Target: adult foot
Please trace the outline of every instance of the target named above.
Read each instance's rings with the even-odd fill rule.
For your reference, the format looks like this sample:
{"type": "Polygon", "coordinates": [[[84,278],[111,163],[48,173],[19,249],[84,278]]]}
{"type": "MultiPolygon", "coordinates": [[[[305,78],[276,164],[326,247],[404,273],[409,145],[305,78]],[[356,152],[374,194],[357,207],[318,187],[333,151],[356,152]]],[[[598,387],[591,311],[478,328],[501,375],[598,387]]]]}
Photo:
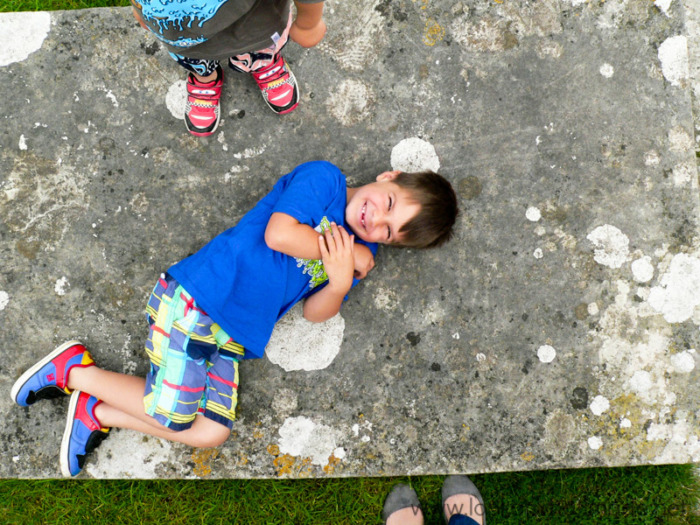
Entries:
{"type": "Polygon", "coordinates": [[[406,484],[397,484],[390,492],[385,501],[382,513],[382,518],[386,525],[423,525],[423,515],[419,501],[416,492],[406,484]]]}
{"type": "Polygon", "coordinates": [[[455,524],[462,525],[485,525],[485,511],[482,497],[479,491],[473,483],[467,476],[447,476],[442,488],[442,496],[443,508],[446,521],[451,525],[455,524]]]}

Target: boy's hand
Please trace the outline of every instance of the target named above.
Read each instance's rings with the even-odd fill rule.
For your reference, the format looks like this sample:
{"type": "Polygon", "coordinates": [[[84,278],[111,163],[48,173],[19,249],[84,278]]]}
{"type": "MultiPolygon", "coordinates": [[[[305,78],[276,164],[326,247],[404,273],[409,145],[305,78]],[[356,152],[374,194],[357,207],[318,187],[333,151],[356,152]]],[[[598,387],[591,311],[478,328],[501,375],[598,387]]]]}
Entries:
{"type": "Polygon", "coordinates": [[[329,280],[328,287],[333,289],[336,293],[344,295],[349,291],[352,286],[354,267],[354,236],[349,235],[347,231],[341,226],[331,223],[331,228],[326,230],[323,236],[319,236],[319,246],[321,253],[321,258],[327,275],[329,280]]]}
{"type": "Polygon", "coordinates": [[[373,268],[375,264],[371,250],[367,246],[360,244],[356,244],[354,248],[354,277],[358,279],[364,279],[373,268]]]}
{"type": "Polygon", "coordinates": [[[324,21],[321,18],[316,24],[316,25],[309,28],[303,28],[298,25],[296,20],[293,22],[289,32],[289,37],[295,42],[301,46],[307,48],[313,47],[321,41],[325,35],[326,31],[326,26],[324,21]]]}

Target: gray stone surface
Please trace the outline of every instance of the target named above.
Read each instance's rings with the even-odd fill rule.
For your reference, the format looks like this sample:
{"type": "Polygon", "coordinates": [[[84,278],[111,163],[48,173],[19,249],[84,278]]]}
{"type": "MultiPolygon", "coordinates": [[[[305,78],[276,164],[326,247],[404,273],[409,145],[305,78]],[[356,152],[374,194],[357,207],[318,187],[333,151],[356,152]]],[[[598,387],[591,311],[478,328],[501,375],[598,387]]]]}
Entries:
{"type": "Polygon", "coordinates": [[[67,338],[83,339],[102,367],[145,375],[143,307],[157,274],[231,225],[285,173],[303,161],[322,158],[340,165],[353,185],[365,184],[386,168],[408,164],[407,144],[419,163],[436,162],[458,190],[462,212],[455,241],[443,249],[427,252],[382,248],[370,278],[353,292],[340,317],[314,328],[293,315],[283,321],[266,358],[242,364],[239,417],[233,436],[218,450],[197,450],[118,430],[91,456],[82,477],[258,477],[357,476],[499,471],[700,461],[697,354],[700,343],[700,237],[698,229],[698,190],[685,36],[696,54],[697,22],[687,24],[679,1],[615,0],[596,2],[542,0],[531,3],[435,0],[344,3],[327,1],[328,36],[318,48],[306,51],[291,43],[286,52],[301,85],[302,101],[297,111],[280,119],[266,108],[250,77],[227,74],[221,128],[209,139],[192,138],[170,112],[179,110],[183,74],[158,44],[121,9],[0,16],[2,33],[0,168],[0,384],[2,477],[59,477],[58,452],[67,400],[46,401],[24,410],[11,404],[9,388],[24,369],[67,338]]]}

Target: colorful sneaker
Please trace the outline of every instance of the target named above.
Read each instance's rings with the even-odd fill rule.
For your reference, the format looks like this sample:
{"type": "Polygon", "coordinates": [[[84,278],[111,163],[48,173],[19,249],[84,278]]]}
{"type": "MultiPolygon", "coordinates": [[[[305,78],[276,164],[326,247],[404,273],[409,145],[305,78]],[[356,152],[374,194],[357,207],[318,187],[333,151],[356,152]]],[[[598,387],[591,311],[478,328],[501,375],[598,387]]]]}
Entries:
{"type": "Polygon", "coordinates": [[[220,99],[223,82],[223,69],[218,65],[216,70],[218,77],[216,80],[209,83],[200,83],[192,73],[189,74],[187,80],[187,99],[185,111],[185,121],[187,129],[194,135],[199,136],[208,136],[214,133],[218,126],[220,119],[220,99]]]}
{"type": "Polygon", "coordinates": [[[291,112],[297,107],[299,98],[299,92],[296,80],[285,59],[278,55],[277,58],[271,65],[257,71],[253,71],[252,74],[262,92],[264,100],[273,111],[279,114],[285,114],[291,112]]]}
{"type": "Polygon", "coordinates": [[[11,390],[12,399],[20,406],[28,406],[41,399],[53,398],[72,393],[67,387],[68,375],[73,367],[85,367],[94,366],[94,362],[88,350],[78,341],[70,341],[57,348],[25,372],[14,384],[11,390]]]}
{"type": "Polygon", "coordinates": [[[76,476],[82,470],[86,455],[96,448],[107,436],[110,429],[102,426],[95,416],[94,412],[96,407],[102,402],[95,397],[76,389],[71,396],[66,425],[61,445],[60,460],[62,474],[66,477],[76,476]]]}

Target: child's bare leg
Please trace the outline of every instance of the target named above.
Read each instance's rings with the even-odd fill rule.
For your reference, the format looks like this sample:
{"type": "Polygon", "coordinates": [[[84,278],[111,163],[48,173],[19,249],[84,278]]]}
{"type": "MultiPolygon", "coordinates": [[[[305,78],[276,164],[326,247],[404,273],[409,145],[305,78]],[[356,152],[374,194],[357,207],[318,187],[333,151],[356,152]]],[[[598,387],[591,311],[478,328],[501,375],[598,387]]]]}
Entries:
{"type": "Polygon", "coordinates": [[[161,425],[154,419],[146,415],[153,422],[151,424],[124,412],[104,402],[95,407],[95,415],[102,425],[109,427],[128,428],[149,435],[202,448],[220,446],[228,437],[231,431],[225,426],[200,415],[196,416],[192,425],[189,429],[181,431],[173,431],[161,425]]]}
{"type": "Polygon", "coordinates": [[[147,423],[159,425],[152,417],[145,414],[143,406],[143,398],[145,390],[145,379],[140,377],[108,371],[95,366],[72,369],[67,382],[68,388],[72,390],[77,389],[96,397],[105,403],[147,423]]]}
{"type": "Polygon", "coordinates": [[[109,427],[127,428],[150,435],[199,447],[208,447],[217,446],[225,441],[230,432],[226,426],[198,415],[189,429],[182,431],[174,431],[162,425],[152,417],[144,412],[143,397],[145,389],[145,378],[113,372],[92,366],[85,368],[73,368],[68,379],[68,388],[83,391],[100,399],[104,402],[97,406],[95,415],[102,425],[109,427]]]}

